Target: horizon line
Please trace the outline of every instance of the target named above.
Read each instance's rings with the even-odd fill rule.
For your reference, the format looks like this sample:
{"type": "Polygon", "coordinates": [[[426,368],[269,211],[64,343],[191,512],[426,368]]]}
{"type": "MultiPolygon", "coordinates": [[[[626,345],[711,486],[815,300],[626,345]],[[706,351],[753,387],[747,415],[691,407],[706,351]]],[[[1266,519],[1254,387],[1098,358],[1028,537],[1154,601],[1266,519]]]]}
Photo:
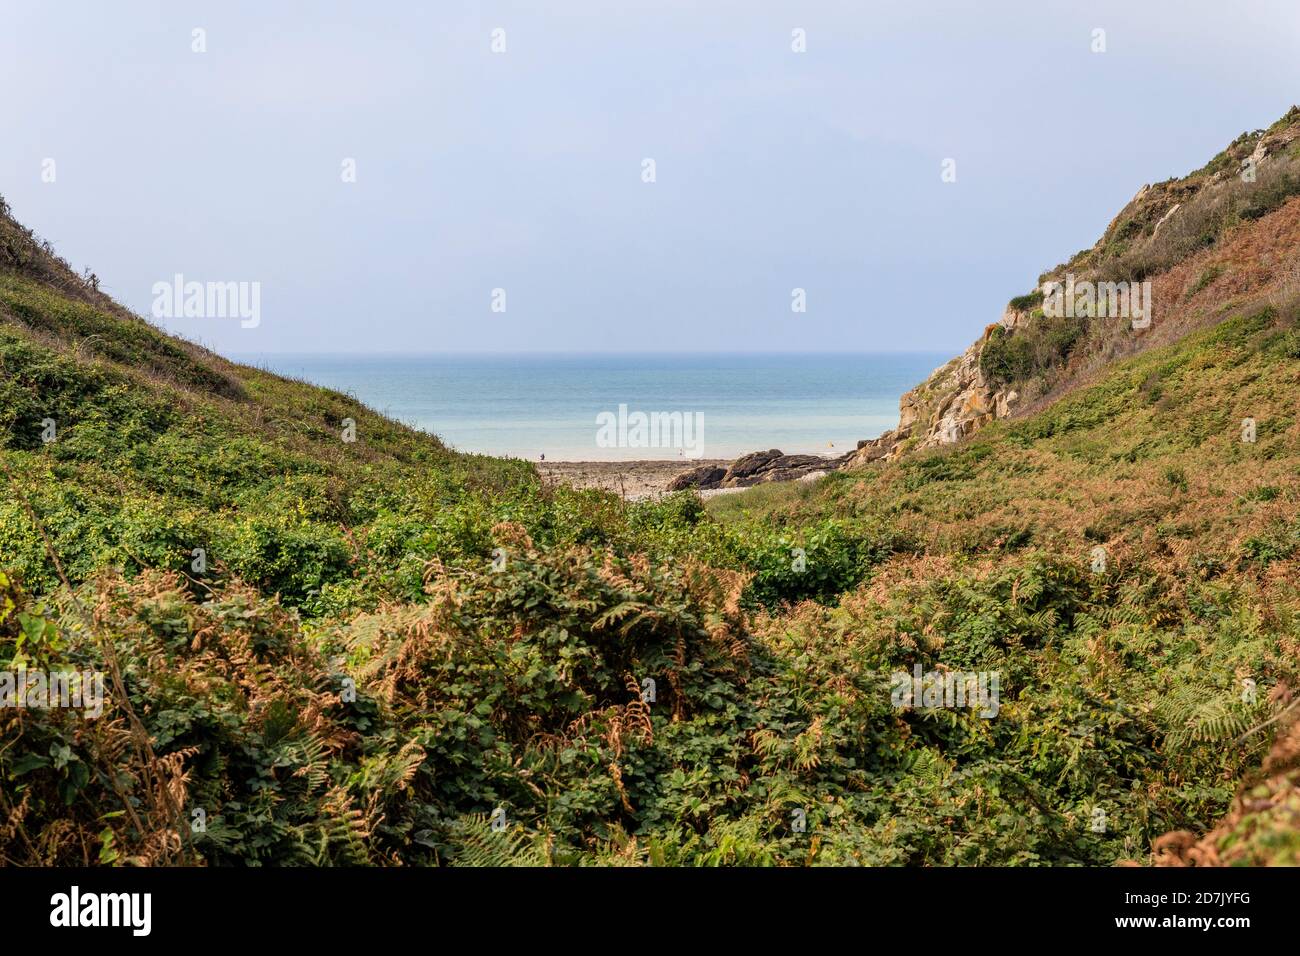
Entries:
{"type": "MultiPolygon", "coordinates": [[[[370,356],[443,356],[447,355],[500,356],[555,356],[578,355],[651,356],[776,356],[797,355],[820,356],[869,355],[916,355],[947,354],[951,349],[936,348],[932,349],[907,349],[851,350],[835,349],[763,350],[738,350],[706,349],[702,350],[586,349],[483,350],[471,349],[457,349],[418,351],[393,349],[356,351],[338,350],[261,350],[218,352],[218,354],[251,356],[296,355],[341,356],[351,357],[370,356]]],[[[961,352],[965,347],[955,347],[961,352]]]]}

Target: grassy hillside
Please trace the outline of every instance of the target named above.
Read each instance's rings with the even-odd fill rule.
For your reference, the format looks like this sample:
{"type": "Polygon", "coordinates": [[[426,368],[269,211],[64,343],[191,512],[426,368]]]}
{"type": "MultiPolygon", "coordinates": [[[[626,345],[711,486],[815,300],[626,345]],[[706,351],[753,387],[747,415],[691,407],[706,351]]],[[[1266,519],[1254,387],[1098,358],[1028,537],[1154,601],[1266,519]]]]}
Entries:
{"type": "Polygon", "coordinates": [[[980,354],[980,367],[992,385],[1015,388],[1020,394],[1021,407],[1033,412],[1117,359],[1172,341],[1224,318],[1226,308],[1242,308],[1279,289],[1292,298],[1300,287],[1300,268],[1290,253],[1300,238],[1300,218],[1294,213],[1278,215],[1300,192],[1300,108],[1293,107],[1270,128],[1242,134],[1210,162],[1186,176],[1146,186],[1120,211],[1094,246],[1040,275],[1034,292],[1012,299],[1008,308],[1025,316],[1013,329],[993,327],[980,354]],[[1137,336],[1121,322],[1082,315],[1045,316],[1042,288],[1049,279],[1064,283],[1069,275],[1081,282],[1151,282],[1154,325],[1137,336]]]}
{"type": "MultiPolygon", "coordinates": [[[[832,607],[808,604],[766,622],[766,632],[781,640],[804,639],[824,653],[886,648],[902,663],[917,654],[962,669],[1001,668],[1004,704],[981,759],[1011,761],[1023,775],[1051,788],[1041,804],[1070,817],[1069,792],[1084,806],[1100,803],[1123,833],[1124,856],[1143,859],[1158,829],[1201,831],[1243,781],[1259,788],[1243,846],[1240,833],[1220,852],[1233,861],[1300,863],[1300,816],[1293,697],[1300,657],[1300,530],[1298,504],[1300,343],[1296,308],[1284,316],[1268,307],[1113,367],[1102,380],[1021,421],[991,425],[972,442],[866,473],[835,475],[814,492],[792,489],[747,509],[742,496],[710,505],[724,522],[800,522],[831,513],[847,524],[882,522],[915,548],[878,564],[867,583],[832,607]],[[1294,729],[1280,736],[1264,773],[1256,770],[1278,725],[1294,729]],[[1256,420],[1256,442],[1241,441],[1241,419],[1256,420]],[[1094,574],[1091,554],[1105,548],[1105,571],[1094,574]],[[1283,713],[1277,724],[1249,733],[1283,713]]],[[[915,816],[929,819],[933,807],[973,799],[952,785],[968,769],[969,759],[912,725],[906,737],[908,747],[925,746],[939,766],[934,793],[921,795],[915,816]]],[[[1174,833],[1161,846],[1191,842],[1174,833]]]]}
{"type": "MultiPolygon", "coordinates": [[[[1300,306],[1276,286],[1220,298],[1217,315],[1128,358],[1112,360],[1034,414],[990,425],[966,443],[804,483],[767,487],[702,503],[690,493],[630,506],[607,494],[543,488],[529,464],[461,455],[338,394],[238,365],[162,333],[103,297],[5,215],[0,222],[0,670],[104,670],[111,698],[98,720],[70,710],[0,709],[0,861],[9,863],[404,864],[927,864],[1300,863],[1300,748],[1292,703],[1299,667],[1300,306]],[[890,675],[921,669],[999,674],[998,710],[896,708],[890,675]],[[1256,420],[1255,442],[1241,441],[1242,418],[1256,420]]],[[[1300,216],[1297,199],[1229,230],[1271,228],[1300,216]]]]}

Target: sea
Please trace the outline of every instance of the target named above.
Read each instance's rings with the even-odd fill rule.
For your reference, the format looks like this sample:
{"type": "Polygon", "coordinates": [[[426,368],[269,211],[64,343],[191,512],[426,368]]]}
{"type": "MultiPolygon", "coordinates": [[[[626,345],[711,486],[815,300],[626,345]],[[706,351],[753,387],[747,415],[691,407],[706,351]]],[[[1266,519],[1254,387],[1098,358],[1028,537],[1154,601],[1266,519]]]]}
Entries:
{"type": "Polygon", "coordinates": [[[898,399],[951,357],[948,353],[816,353],[766,354],[535,353],[483,353],[405,354],[273,353],[234,355],[234,360],[347,393],[379,413],[431,433],[460,451],[549,461],[731,459],[755,450],[779,449],[787,454],[838,455],[898,424],[898,399]]]}

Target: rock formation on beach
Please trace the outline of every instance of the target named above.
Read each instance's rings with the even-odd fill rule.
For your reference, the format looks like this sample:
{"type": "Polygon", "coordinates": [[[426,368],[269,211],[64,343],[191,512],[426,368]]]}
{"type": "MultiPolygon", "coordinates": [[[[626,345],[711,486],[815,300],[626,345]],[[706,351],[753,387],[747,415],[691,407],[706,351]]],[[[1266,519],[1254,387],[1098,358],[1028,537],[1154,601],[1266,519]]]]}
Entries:
{"type": "Polygon", "coordinates": [[[1014,330],[1030,321],[1028,312],[1008,306],[1000,322],[986,330],[984,335],[961,355],[937,369],[922,383],[900,397],[899,425],[876,438],[860,442],[857,450],[844,464],[849,468],[892,458],[907,451],[956,443],[995,419],[1007,417],[1014,410],[1019,394],[1016,389],[991,382],[984,375],[980,362],[982,351],[994,329],[1014,330]]]}
{"type": "Polygon", "coordinates": [[[666,488],[669,492],[689,489],[706,490],[747,487],[762,483],[803,479],[839,468],[849,461],[854,453],[835,458],[827,458],[816,455],[786,455],[777,449],[748,453],[736,460],[727,468],[708,465],[696,467],[677,475],[666,488]]]}
{"type": "MultiPolygon", "coordinates": [[[[903,451],[955,443],[993,419],[1009,415],[1019,395],[1014,388],[1003,388],[986,381],[980,367],[980,353],[987,338],[987,334],[958,357],[933,372],[925,382],[901,396],[899,425],[874,439],[860,441],[854,452],[832,458],[813,455],[785,455],[778,449],[750,453],[737,459],[728,469],[704,465],[678,474],[666,490],[739,488],[767,482],[796,480],[816,473],[861,466],[895,457],[903,451]]],[[[1028,319],[1027,313],[1008,307],[1000,326],[1011,330],[1028,319]]]]}

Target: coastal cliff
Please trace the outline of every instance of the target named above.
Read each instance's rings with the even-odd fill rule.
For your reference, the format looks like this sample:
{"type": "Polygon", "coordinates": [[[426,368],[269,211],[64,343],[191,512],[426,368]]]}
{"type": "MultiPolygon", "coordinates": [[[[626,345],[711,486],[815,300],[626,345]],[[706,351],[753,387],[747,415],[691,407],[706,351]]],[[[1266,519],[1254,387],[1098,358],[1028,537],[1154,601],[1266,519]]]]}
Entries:
{"type": "Polygon", "coordinates": [[[998,322],[988,326],[977,341],[901,398],[898,427],[862,444],[845,466],[856,467],[923,449],[957,443],[990,423],[1063,395],[1101,362],[1143,350],[1148,340],[1163,345],[1198,327],[1234,298],[1293,283],[1297,277],[1276,267],[1276,257],[1267,256],[1248,263],[1253,248],[1275,244],[1277,236],[1259,221],[1293,195],[1300,180],[1300,108],[1293,107],[1269,129],[1242,134],[1206,166],[1184,177],[1142,186],[1093,246],[1040,276],[1034,292],[1011,300],[998,322]],[[1043,308],[1042,288],[1048,282],[1072,283],[1153,283],[1161,294],[1153,297],[1154,318],[1164,327],[1158,336],[1153,325],[1123,325],[1096,308],[1063,324],[1043,308]],[[1179,266],[1195,261],[1195,273],[1179,266]]]}
{"type": "Polygon", "coordinates": [[[988,325],[974,343],[900,398],[898,425],[843,456],[809,461],[807,456],[785,456],[775,449],[741,457],[729,468],[694,469],[677,476],[667,490],[728,488],[807,477],[840,469],[852,469],[962,442],[991,423],[1044,408],[1092,379],[1107,365],[1221,321],[1231,305],[1262,297],[1286,298],[1300,283],[1300,277],[1280,252],[1300,242],[1300,211],[1286,202],[1300,192],[1300,108],[1294,106],[1268,129],[1244,133],[1203,167],[1185,176],[1143,186],[1112,220],[1095,244],[1039,276],[1032,292],[1011,299],[998,321],[988,325]],[[1147,314],[1129,314],[1129,294],[1135,304],[1144,293],[1147,314]],[[1043,290],[1055,282],[1060,291],[1055,301],[1046,301],[1043,290]]]}

